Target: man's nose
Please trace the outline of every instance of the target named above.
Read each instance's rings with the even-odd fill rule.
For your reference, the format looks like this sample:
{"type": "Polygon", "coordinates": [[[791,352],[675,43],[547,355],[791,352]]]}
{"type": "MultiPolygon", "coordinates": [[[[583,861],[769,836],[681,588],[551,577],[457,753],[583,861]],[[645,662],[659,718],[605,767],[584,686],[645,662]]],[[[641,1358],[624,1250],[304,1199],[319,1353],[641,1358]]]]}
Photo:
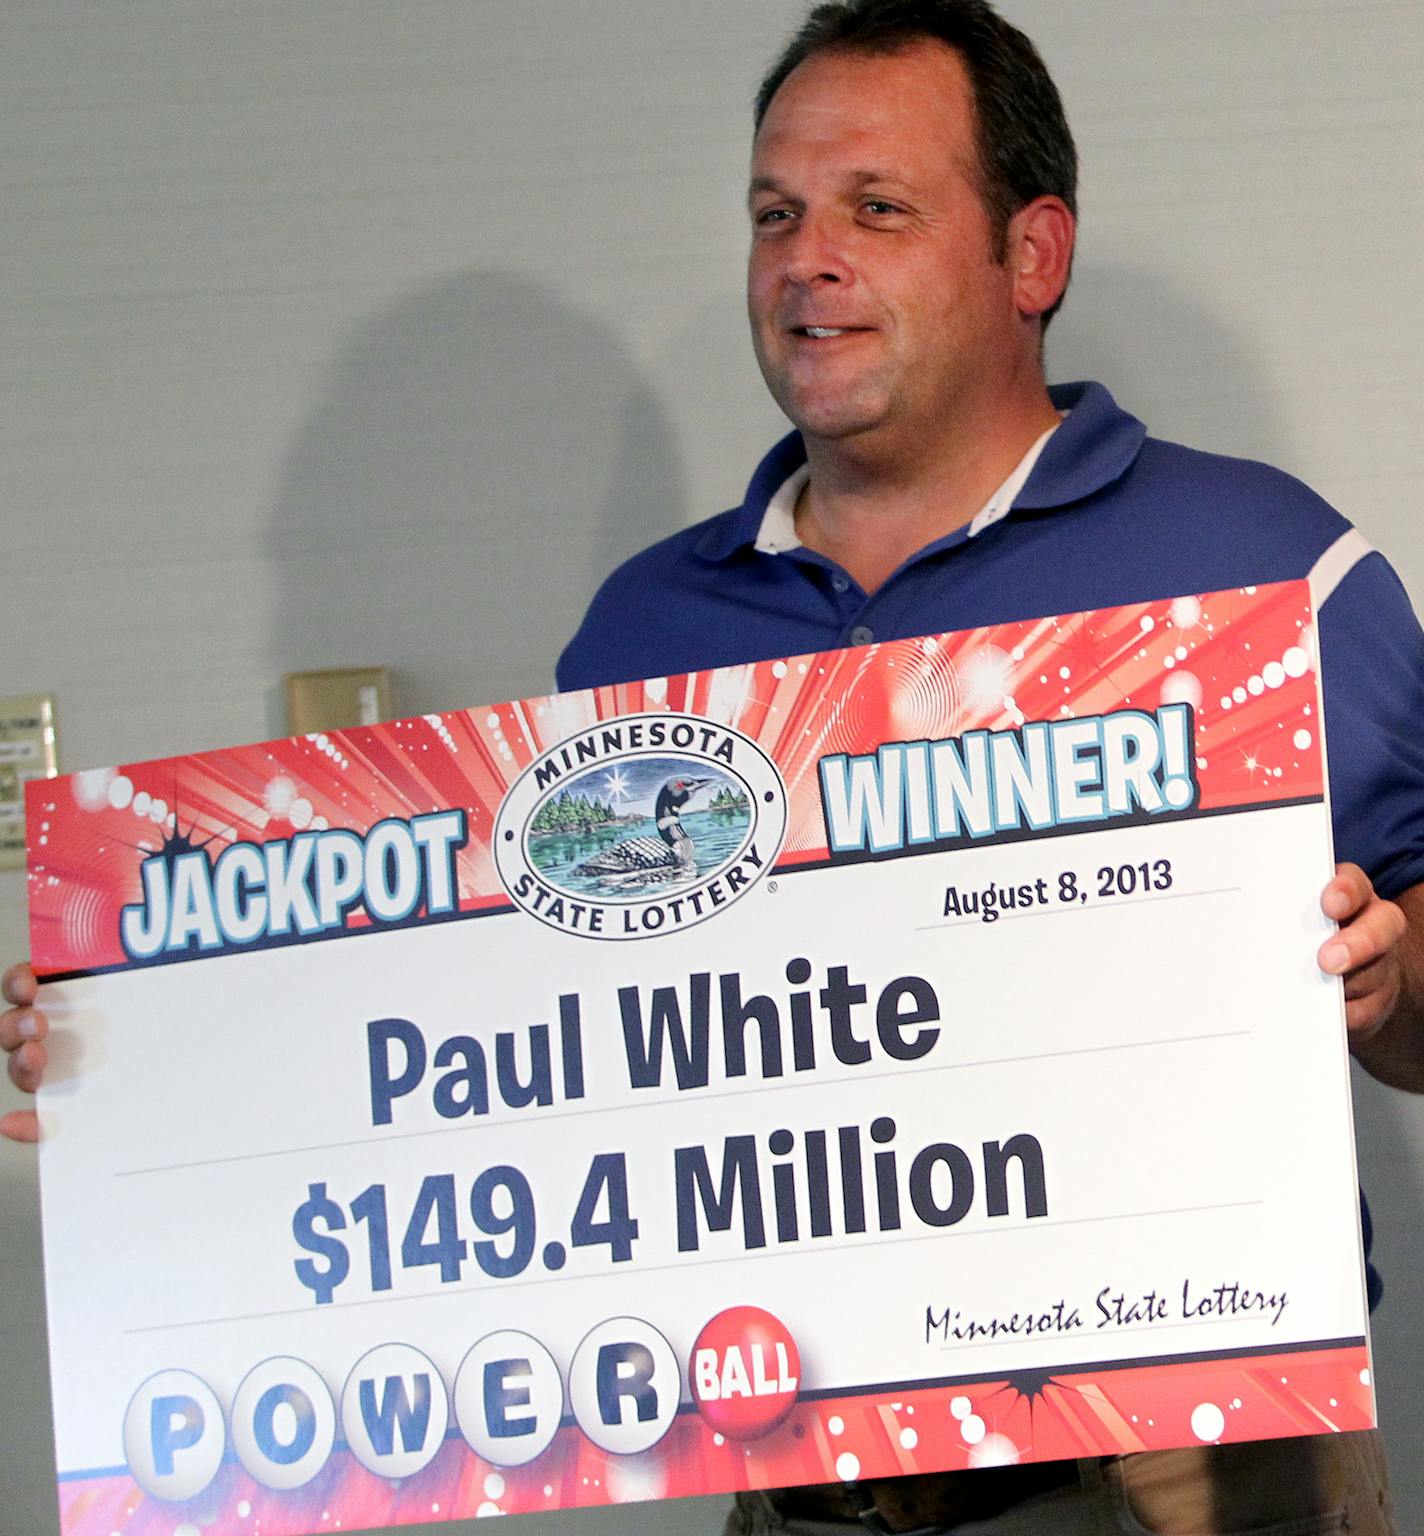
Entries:
{"type": "Polygon", "coordinates": [[[843,235],[832,220],[807,213],[802,215],[790,240],[785,247],[785,274],[790,281],[809,286],[824,283],[844,282],[850,278],[851,269],[844,246],[843,235]]]}

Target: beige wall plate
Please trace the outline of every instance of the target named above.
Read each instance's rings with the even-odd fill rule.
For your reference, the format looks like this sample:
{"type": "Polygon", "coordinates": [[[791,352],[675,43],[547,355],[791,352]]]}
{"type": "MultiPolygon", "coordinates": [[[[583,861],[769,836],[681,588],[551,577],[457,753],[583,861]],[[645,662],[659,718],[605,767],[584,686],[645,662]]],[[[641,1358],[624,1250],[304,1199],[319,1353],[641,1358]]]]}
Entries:
{"type": "Polygon", "coordinates": [[[0,869],[21,868],[25,861],[24,786],[31,779],[54,777],[58,771],[58,750],[54,699],[46,694],[0,698],[0,869]]]}
{"type": "Polygon", "coordinates": [[[289,733],[296,735],[368,725],[393,718],[393,708],[389,667],[331,669],[289,673],[285,677],[289,733]]]}

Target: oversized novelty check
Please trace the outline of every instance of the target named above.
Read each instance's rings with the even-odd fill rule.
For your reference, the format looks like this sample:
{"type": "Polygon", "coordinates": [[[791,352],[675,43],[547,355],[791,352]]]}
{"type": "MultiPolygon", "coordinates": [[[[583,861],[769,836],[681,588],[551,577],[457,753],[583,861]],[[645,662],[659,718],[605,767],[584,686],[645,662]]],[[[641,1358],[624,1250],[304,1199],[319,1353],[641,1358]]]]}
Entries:
{"type": "Polygon", "coordinates": [[[1319,893],[1332,869],[1315,638],[1305,583],[1219,593],[629,684],[86,774],[30,786],[32,939],[56,1033],[41,1168],[61,1504],[65,1536],[154,1531],[301,1533],[1364,1427],[1373,1421],[1340,985],[1318,973],[1319,893]]]}

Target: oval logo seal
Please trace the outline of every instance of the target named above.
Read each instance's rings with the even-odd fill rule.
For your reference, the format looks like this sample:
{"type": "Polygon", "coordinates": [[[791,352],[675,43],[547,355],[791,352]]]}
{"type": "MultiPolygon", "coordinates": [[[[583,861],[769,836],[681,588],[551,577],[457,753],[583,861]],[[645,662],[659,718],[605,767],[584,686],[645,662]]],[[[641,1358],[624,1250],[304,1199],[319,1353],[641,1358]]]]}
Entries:
{"type": "Polygon", "coordinates": [[[540,755],[508,790],[496,820],[493,849],[499,877],[517,906],[558,930],[606,940],[638,939],[684,929],[713,915],[746,892],[772,865],[784,841],[787,819],[786,788],[772,759],[749,737],[699,716],[662,713],[623,717],[573,735],[540,755]]]}

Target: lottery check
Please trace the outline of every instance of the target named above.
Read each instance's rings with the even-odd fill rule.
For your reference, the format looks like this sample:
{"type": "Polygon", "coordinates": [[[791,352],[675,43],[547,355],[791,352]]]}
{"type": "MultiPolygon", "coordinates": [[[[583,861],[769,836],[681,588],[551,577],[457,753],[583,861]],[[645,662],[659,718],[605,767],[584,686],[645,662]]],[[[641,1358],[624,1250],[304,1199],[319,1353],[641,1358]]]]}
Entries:
{"type": "Polygon", "coordinates": [[[60,1498],[64,1536],[185,1530],[277,1536],[1368,1427],[1374,1420],[1340,985],[1314,967],[1331,848],[1315,633],[1306,583],[1196,596],[633,683],[72,776],[29,786],[32,940],[55,1030],[41,1162],[60,1498]]]}

